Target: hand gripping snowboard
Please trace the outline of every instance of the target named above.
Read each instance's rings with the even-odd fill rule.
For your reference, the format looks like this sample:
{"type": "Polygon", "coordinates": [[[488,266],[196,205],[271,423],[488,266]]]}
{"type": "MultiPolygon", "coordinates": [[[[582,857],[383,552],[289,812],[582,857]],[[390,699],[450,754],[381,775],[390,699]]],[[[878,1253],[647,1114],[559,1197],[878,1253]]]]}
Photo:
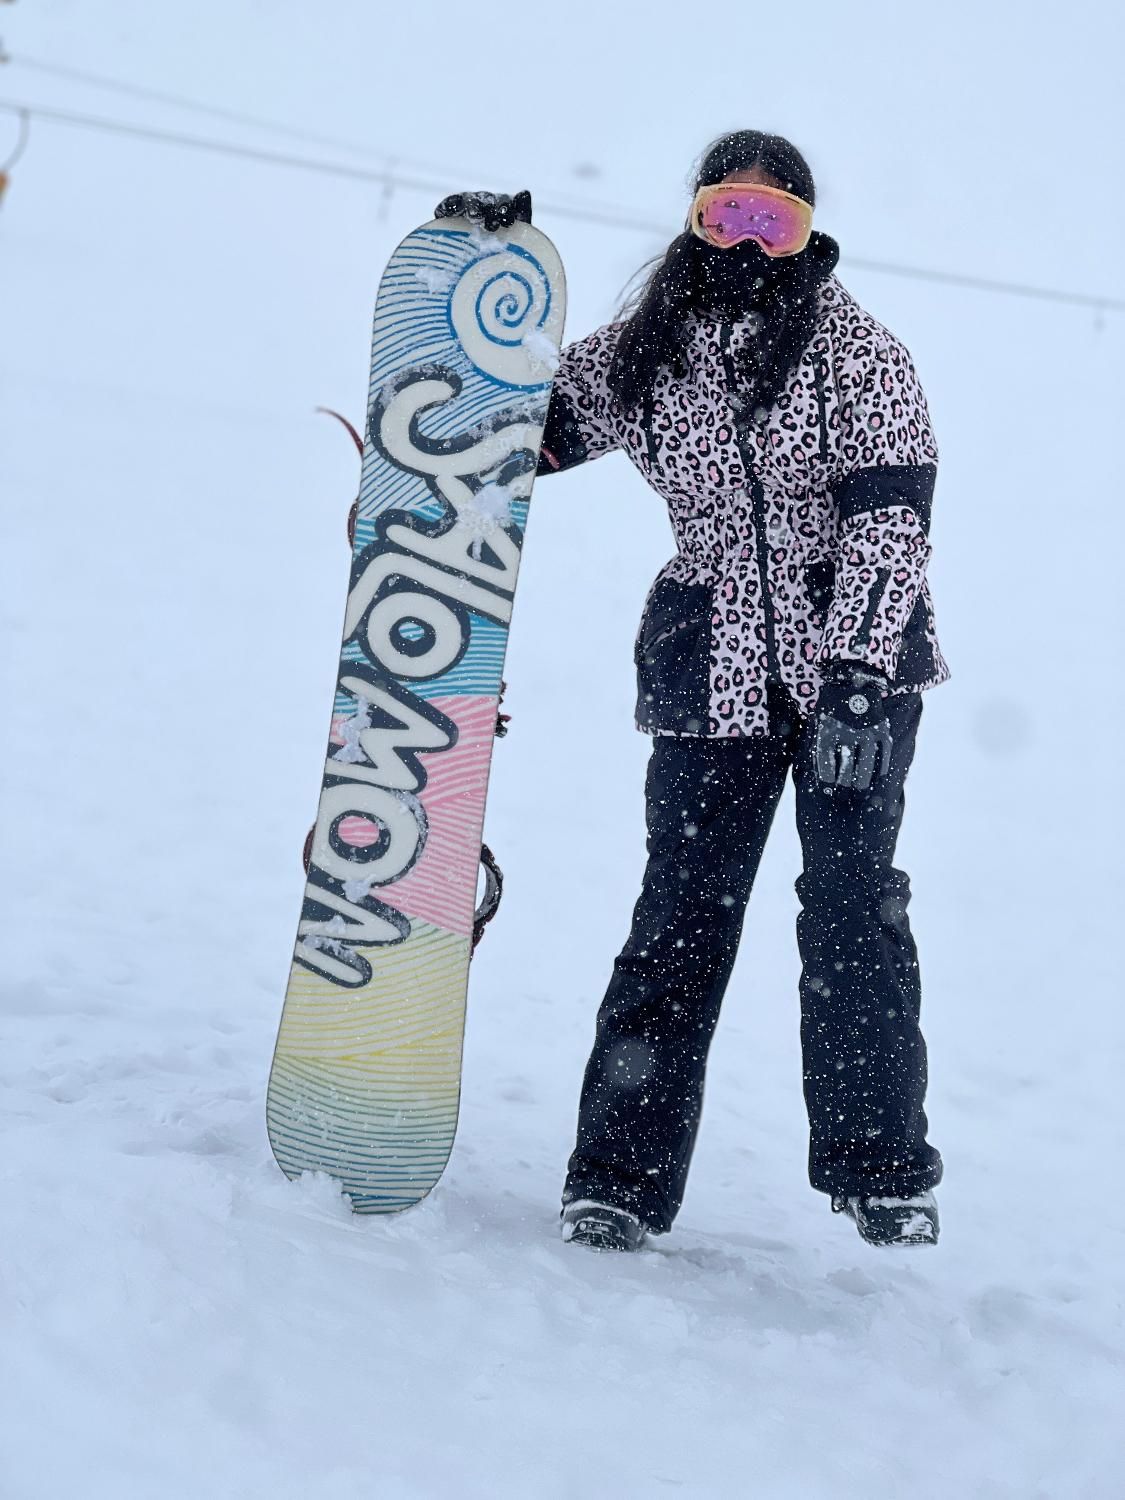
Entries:
{"type": "Polygon", "coordinates": [[[287,1176],[318,1169],[338,1178],[359,1212],[402,1210],[425,1196],[439,1179],[451,1151],[458,1114],[464,1014],[486,793],[504,656],[532,484],[563,325],[565,294],[561,264],[550,240],[526,223],[489,235],[459,219],[441,219],[413,231],[394,252],[381,282],[375,311],[368,417],[338,684],[300,924],[268,1090],[267,1122],[274,1155],[287,1176]]]}

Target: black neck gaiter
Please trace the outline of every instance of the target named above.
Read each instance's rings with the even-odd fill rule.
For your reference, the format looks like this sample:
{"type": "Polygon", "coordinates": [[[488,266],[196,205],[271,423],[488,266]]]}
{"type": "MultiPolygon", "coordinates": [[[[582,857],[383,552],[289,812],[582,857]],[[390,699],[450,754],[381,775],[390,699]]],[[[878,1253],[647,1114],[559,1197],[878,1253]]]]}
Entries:
{"type": "Polygon", "coordinates": [[[721,250],[695,238],[692,253],[692,309],[699,317],[744,324],[748,336],[742,340],[736,362],[737,390],[730,392],[732,404],[748,411],[772,407],[812,338],[817,316],[819,287],[833,272],[839,257],[839,245],[826,234],[814,232],[806,249],[795,256],[770,258],[753,240],[721,250]]]}

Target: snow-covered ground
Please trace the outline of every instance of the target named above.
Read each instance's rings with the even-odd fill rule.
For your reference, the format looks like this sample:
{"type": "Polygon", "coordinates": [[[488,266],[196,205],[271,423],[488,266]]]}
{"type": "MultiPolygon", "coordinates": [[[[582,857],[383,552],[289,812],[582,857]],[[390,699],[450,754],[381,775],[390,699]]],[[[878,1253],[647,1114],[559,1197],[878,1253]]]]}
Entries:
{"type": "MultiPolygon", "coordinates": [[[[370,309],[382,262],[434,197],[37,123],[0,216],[0,818],[6,927],[0,997],[0,1493],[4,1500],[336,1500],[551,1500],[557,1496],[1109,1500],[1122,1494],[1122,981],[1116,950],[1122,895],[1119,402],[1123,317],[843,269],[846,282],[911,345],[930,395],[945,457],[935,519],[934,591],[954,681],[928,701],[900,858],[913,877],[931,1059],[933,1137],[947,1158],[942,1247],[902,1256],[869,1250],[805,1183],[793,933],[797,845],[784,807],[765,861],[715,1051],[694,1179],[676,1232],[627,1261],[570,1251],[556,1240],[556,1203],[594,1011],[627,921],[641,865],[643,741],[631,728],[631,639],[644,590],[670,545],[660,508],[622,458],[538,487],[508,664],[514,732],[497,750],[488,832],[509,876],[506,904],[473,969],[461,1134],[448,1174],[429,1202],[397,1219],[354,1219],[326,1180],[286,1184],[267,1151],[262,1098],[301,892],[300,845],[313,811],[347,575],[343,520],[357,477],[351,445],[314,405],[362,413],[370,309]]],[[[211,0],[189,7],[54,2],[7,11],[0,94],[340,161],[346,154],[96,91],[19,66],[20,53],[112,74],[384,148],[449,186],[532,186],[545,202],[598,200],[675,228],[689,159],[719,129],[765,122],[804,143],[823,182],[821,221],[851,253],[1120,295],[1120,22],[1110,6],[1071,4],[1057,29],[1018,6],[772,8],[572,5],[564,31],[499,7],[382,7],[211,0]],[[515,51],[530,39],[544,50],[544,119],[537,86],[504,82],[515,51]],[[1098,231],[1067,236],[1056,210],[1098,231]]],[[[572,336],[604,320],[625,277],[660,241],[543,212],[570,273],[572,336]]]]}

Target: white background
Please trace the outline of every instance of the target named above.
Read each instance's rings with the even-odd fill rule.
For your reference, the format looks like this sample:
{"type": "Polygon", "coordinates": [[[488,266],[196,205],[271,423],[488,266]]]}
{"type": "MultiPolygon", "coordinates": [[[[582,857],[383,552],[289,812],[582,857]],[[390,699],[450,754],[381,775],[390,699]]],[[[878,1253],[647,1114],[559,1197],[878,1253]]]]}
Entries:
{"type": "MultiPolygon", "coordinates": [[[[1120,398],[1125,316],[861,271],[849,255],[1121,297],[1121,27],[1117,7],[692,4],[411,5],[204,0],[192,5],[24,3],[0,11],[11,62],[0,67],[0,95],[363,168],[393,160],[438,191],[352,180],[37,121],[0,213],[0,780],[5,938],[0,1003],[2,1491],[6,1500],[385,1497],[726,1496],[1107,1500],[1120,1493],[1122,1190],[1120,398]],[[559,1245],[554,1216],[595,1009],[628,921],[641,867],[644,740],[632,730],[632,636],[647,584],[671,547],[661,506],[620,455],[537,488],[507,666],[514,730],[497,751],[487,831],[509,877],[506,903],[473,969],[461,1134],[447,1177],[426,1205],[397,1219],[354,1220],[326,1182],[284,1183],[263,1131],[263,1092],[302,889],[299,848],[314,811],[348,570],[342,523],[358,477],[352,446],[316,404],[362,418],[371,304],[390,250],[448,189],[532,187],[569,272],[571,337],[612,317],[622,284],[682,223],[691,161],[719,131],[748,125],[788,132],[808,154],[820,185],[818,223],[842,242],[844,283],[913,350],[942,445],[931,580],[953,681],[928,698],[898,861],[912,876],[932,1067],[931,1135],[946,1157],[941,1248],[901,1256],[869,1250],[807,1185],[797,1032],[793,809],[782,803],[715,1046],[700,1148],[677,1231],[626,1262],[559,1245]],[[174,92],[366,147],[367,156],[111,93],[29,67],[38,58],[174,92]],[[557,210],[596,203],[665,227],[662,234],[590,226],[557,210]]],[[[0,114],[0,160],[16,122],[0,114]]]]}

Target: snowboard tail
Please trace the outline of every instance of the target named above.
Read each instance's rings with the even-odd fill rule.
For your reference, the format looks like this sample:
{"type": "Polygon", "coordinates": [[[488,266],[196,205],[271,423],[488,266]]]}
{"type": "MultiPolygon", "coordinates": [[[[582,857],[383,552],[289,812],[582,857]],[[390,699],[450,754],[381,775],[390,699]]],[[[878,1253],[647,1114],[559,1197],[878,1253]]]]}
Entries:
{"type": "Polygon", "coordinates": [[[268,1090],[267,1121],[273,1153],[288,1176],[319,1169],[338,1179],[361,1212],[397,1211],[423,1198],[443,1172],[456,1132],[466,995],[485,804],[504,657],[531,490],[562,329],[565,293],[559,258],[547,238],[527,224],[486,235],[460,219],[423,225],[397,247],[381,282],[375,313],[368,416],[336,697],[300,924],[268,1090]]]}

